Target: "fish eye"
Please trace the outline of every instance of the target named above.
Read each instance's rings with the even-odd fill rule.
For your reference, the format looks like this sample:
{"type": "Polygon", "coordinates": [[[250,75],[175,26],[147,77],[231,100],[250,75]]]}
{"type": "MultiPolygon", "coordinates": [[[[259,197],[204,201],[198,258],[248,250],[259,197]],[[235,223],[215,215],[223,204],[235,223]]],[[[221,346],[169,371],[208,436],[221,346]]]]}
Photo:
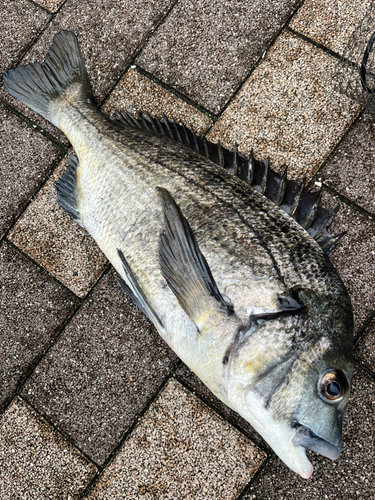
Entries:
{"type": "Polygon", "coordinates": [[[325,372],[321,375],[320,380],[318,386],[319,394],[324,401],[332,403],[341,401],[346,393],[347,393],[348,385],[345,375],[341,371],[337,370],[330,370],[325,372]]]}

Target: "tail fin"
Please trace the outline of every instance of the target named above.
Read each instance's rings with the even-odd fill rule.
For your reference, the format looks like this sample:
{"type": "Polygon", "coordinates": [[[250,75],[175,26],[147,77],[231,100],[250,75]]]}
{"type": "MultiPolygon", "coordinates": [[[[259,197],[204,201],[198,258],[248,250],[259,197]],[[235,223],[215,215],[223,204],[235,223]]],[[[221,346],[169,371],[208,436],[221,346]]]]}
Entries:
{"type": "Polygon", "coordinates": [[[62,94],[71,85],[77,83],[81,85],[80,93],[85,99],[93,99],[91,89],[76,36],[73,32],[62,30],[56,34],[43,64],[35,63],[9,70],[4,76],[4,83],[6,88],[11,95],[52,122],[51,102],[62,94]]]}

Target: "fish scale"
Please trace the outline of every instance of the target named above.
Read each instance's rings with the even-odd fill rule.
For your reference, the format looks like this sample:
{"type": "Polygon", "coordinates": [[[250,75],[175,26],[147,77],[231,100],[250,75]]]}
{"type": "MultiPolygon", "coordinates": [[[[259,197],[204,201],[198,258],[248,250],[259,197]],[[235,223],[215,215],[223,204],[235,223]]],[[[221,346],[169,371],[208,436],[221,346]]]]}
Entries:
{"type": "Polygon", "coordinates": [[[59,127],[71,142],[80,161],[70,158],[66,171],[56,185],[59,205],[90,233],[118,272],[119,285],[152,322],[168,344],[217,397],[249,421],[288,466],[306,479],[312,475],[312,466],[306,455],[307,448],[335,460],[341,452],[342,419],[349,397],[353,365],[353,317],[349,297],[341,280],[325,253],[339,240],[326,231],[336,212],[319,207],[320,194],[305,192],[302,181],[290,181],[273,171],[268,162],[243,157],[236,148],[230,151],[196,136],[186,128],[164,118],[162,122],[140,114],[136,119],[124,113],[113,120],[104,116],[95,105],[76,37],[73,33],[62,30],[56,36],[44,63],[15,68],[4,75],[4,84],[11,94],[59,127]]]}
{"type": "Polygon", "coordinates": [[[293,224],[290,218],[283,212],[276,209],[274,204],[265,199],[256,191],[250,189],[239,180],[222,169],[208,163],[202,164],[201,158],[192,151],[187,151],[177,146],[166,145],[152,136],[143,137],[141,144],[136,142],[137,132],[131,129],[123,131],[123,137],[115,135],[118,140],[123,141],[137,151],[143,150],[145,155],[153,159],[158,158],[158,162],[178,172],[190,181],[201,186],[229,206],[233,207],[250,229],[262,235],[264,246],[274,258],[282,277],[288,281],[287,286],[292,289],[307,283],[318,292],[335,295],[341,298],[347,297],[347,293],[338,275],[332,272],[333,268],[317,244],[313,245],[310,237],[297,223],[293,224]],[[284,224],[288,229],[286,236],[283,231],[284,224]],[[305,247],[304,253],[298,250],[305,247]]]}
{"type": "Polygon", "coordinates": [[[332,272],[333,267],[322,252],[318,245],[312,245],[311,239],[299,224],[291,224],[291,219],[283,212],[276,209],[275,205],[267,200],[255,190],[251,190],[236,178],[225,171],[208,162],[202,164],[201,157],[192,151],[183,148],[178,144],[172,144],[164,139],[144,133],[141,137],[138,130],[126,128],[121,131],[114,129],[114,125],[108,122],[106,133],[113,136],[117,141],[124,143],[151,159],[179,173],[192,183],[200,185],[205,190],[210,192],[228,206],[232,206],[249,228],[261,235],[265,247],[274,258],[282,276],[288,279],[287,287],[294,288],[304,283],[308,283],[321,293],[325,293],[348,298],[346,290],[337,274],[332,272]],[[286,224],[287,234],[282,231],[286,224]],[[301,254],[300,247],[306,248],[301,254]],[[311,282],[312,276],[315,283],[311,282]]]}
{"type": "MultiPolygon", "coordinates": [[[[176,199],[188,218],[193,229],[205,218],[208,226],[214,229],[214,235],[207,229],[204,238],[199,238],[199,232],[195,232],[199,244],[206,257],[219,285],[244,314],[269,310],[273,310],[277,307],[276,298],[288,292],[280,282],[267,252],[259,248],[259,239],[250,233],[233,210],[212,195],[207,196],[197,184],[187,185],[183,177],[162,169],[159,164],[149,162],[142,164],[142,157],[128,150],[119,152],[120,162],[118,167],[115,158],[108,166],[103,166],[99,175],[89,165],[85,174],[85,162],[80,163],[80,181],[88,186],[92,185],[92,175],[96,177],[98,186],[105,186],[106,191],[115,195],[103,193],[97,188],[82,190],[82,198],[87,200],[87,205],[78,197],[78,210],[84,214],[94,211],[99,221],[88,219],[86,215],[81,216],[85,227],[94,235],[98,232],[106,235],[106,240],[111,241],[111,251],[103,245],[105,253],[114,254],[117,247],[121,248],[131,264],[143,287],[148,290],[151,282],[154,290],[156,281],[161,280],[157,255],[158,239],[154,227],[161,224],[157,216],[158,201],[154,187],[163,184],[173,191],[176,199]],[[256,293],[249,293],[249,287],[244,288],[248,295],[243,296],[241,292],[241,284],[252,279],[254,273],[258,276],[256,293]],[[124,212],[124,199],[132,206],[131,212],[115,221],[112,215],[124,212]],[[230,240],[229,235],[237,230],[247,237],[241,238],[241,245],[230,240]],[[132,173],[129,179],[126,175],[126,170],[122,167],[124,160],[132,173]],[[227,290],[233,281],[237,283],[236,293],[227,290]],[[106,211],[102,203],[102,198],[108,200],[106,211]],[[149,207],[153,213],[144,213],[144,206],[149,207]],[[127,186],[119,193],[115,191],[119,186],[127,186]],[[145,234],[148,240],[147,245],[142,241],[145,234]],[[137,183],[131,183],[133,173],[137,183]],[[250,251],[255,247],[258,249],[256,254],[250,251]],[[264,283],[263,288],[260,282],[262,274],[264,283]],[[271,285],[269,277],[274,277],[271,285]]],[[[163,317],[163,307],[157,305],[157,298],[154,296],[154,305],[163,317]]],[[[90,144],[90,135],[86,129],[85,138],[86,144],[90,144]]],[[[101,150],[106,150],[102,141],[101,150]]]]}

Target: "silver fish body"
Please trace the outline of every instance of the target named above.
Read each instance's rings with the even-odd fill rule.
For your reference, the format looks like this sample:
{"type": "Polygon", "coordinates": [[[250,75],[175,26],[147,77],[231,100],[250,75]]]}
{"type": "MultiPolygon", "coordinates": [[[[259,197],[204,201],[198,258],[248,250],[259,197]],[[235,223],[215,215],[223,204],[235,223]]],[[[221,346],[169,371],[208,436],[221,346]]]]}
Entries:
{"type": "Polygon", "coordinates": [[[79,161],[58,186],[60,204],[92,235],[121,277],[122,286],[155,324],[161,336],[177,354],[219,398],[249,421],[290,468],[305,477],[311,476],[312,468],[306,456],[306,447],[333,459],[340,454],[342,417],[348,400],[353,367],[352,352],[353,321],[350,300],[341,280],[322,249],[301,226],[277,206],[239,178],[187,147],[162,136],[117,122],[103,115],[94,104],[75,36],[68,32],[59,32],[43,66],[31,65],[8,72],[3,79],[9,92],[49,119],[65,133],[75,149],[79,161]]]}

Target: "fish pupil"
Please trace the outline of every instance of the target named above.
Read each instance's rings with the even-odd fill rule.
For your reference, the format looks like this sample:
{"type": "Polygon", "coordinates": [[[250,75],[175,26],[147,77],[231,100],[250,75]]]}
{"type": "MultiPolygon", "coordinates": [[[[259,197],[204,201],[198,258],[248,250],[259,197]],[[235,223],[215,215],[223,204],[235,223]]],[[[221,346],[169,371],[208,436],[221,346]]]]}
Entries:
{"type": "Polygon", "coordinates": [[[331,397],[336,397],[340,395],[341,388],[339,383],[337,382],[331,382],[327,385],[326,390],[327,394],[331,397]]]}

